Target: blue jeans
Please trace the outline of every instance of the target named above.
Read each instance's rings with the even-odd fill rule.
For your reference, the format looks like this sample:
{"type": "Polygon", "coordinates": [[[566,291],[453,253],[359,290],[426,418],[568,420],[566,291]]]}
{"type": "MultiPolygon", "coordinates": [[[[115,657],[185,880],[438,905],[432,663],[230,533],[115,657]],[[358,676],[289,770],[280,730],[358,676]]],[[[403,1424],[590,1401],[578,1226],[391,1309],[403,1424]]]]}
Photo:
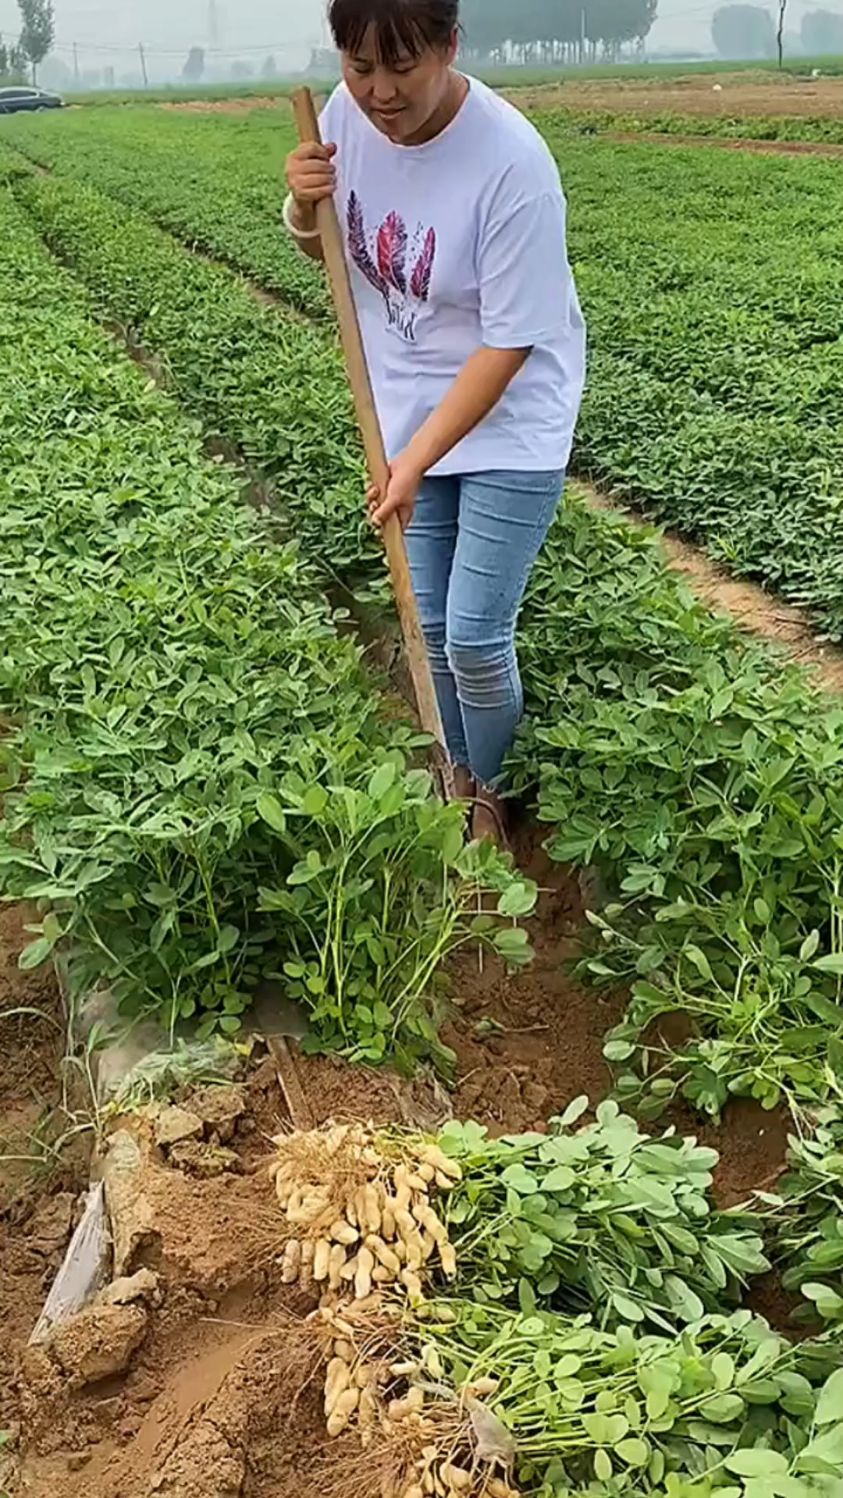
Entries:
{"type": "Polygon", "coordinates": [[[558,506],[564,480],[564,472],[496,472],[425,478],[406,537],[410,565],[450,756],[455,765],[468,766],[482,784],[494,786],[523,711],[523,694],[515,648],[515,623],[531,570],[558,506]]]}

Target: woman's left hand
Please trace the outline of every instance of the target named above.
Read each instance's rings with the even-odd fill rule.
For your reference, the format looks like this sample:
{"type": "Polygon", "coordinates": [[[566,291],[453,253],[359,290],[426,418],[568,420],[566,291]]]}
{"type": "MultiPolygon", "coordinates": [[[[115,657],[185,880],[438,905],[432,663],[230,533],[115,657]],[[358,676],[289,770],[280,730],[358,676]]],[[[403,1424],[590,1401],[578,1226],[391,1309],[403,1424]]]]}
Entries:
{"type": "Polygon", "coordinates": [[[375,526],[380,528],[392,513],[397,514],[403,530],[407,528],[412,518],[416,499],[423,475],[415,464],[404,454],[400,454],[390,466],[390,474],[385,494],[379,485],[372,485],[367,494],[370,519],[375,526]]]}

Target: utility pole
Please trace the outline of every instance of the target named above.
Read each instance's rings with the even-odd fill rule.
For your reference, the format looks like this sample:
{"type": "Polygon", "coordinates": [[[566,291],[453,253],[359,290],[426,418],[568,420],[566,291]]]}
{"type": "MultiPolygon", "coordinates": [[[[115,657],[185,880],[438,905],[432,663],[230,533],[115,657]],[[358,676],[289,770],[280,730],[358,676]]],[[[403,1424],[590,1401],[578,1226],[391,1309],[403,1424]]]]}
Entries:
{"type": "Polygon", "coordinates": [[[580,12],[580,29],[579,52],[579,60],[581,66],[585,60],[586,36],[586,12],[585,5],[581,5],[580,12]]]}
{"type": "Polygon", "coordinates": [[[142,73],[144,88],[148,88],[148,78],[146,62],[145,51],[142,41],[138,46],[139,55],[142,73]]]}
{"type": "Polygon", "coordinates": [[[776,40],[777,44],[778,66],[780,70],[783,68],[783,39],[786,14],[787,0],[779,0],[778,15],[778,23],[776,40]]]}
{"type": "Polygon", "coordinates": [[[73,61],[74,77],[77,83],[79,80],[78,46],[74,40],[73,47],[73,61]]]}

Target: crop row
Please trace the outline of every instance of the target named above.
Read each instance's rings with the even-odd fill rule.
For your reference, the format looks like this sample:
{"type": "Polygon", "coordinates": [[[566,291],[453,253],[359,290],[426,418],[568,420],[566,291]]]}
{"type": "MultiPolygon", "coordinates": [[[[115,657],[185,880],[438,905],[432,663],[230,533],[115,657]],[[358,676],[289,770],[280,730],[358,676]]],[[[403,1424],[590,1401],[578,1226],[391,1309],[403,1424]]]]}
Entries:
{"type": "MultiPolygon", "coordinates": [[[[621,1089],[631,1093],[646,1075],[651,1112],[680,1085],[702,1107],[716,1113],[731,1092],[753,1093],[771,1107],[783,1095],[797,1107],[823,1097],[843,1079],[840,988],[843,711],[820,703],[799,673],[743,641],[726,621],[712,618],[665,569],[654,540],[620,520],[571,503],[561,514],[537,569],[521,631],[531,715],[512,762],[518,786],[538,790],[540,815],[555,827],[549,847],[560,860],[601,865],[618,898],[596,918],[600,951],[587,960],[594,979],[632,982],[632,1006],[606,1053],[621,1068],[621,1089]],[[694,1028],[680,1055],[659,1055],[645,1039],[653,1016],[679,1008],[693,1015],[694,1028]]],[[[178,399],[199,415],[207,432],[246,448],[253,463],[278,480],[282,501],[307,553],[372,586],[381,577],[381,562],[359,523],[361,476],[338,355],[309,329],[259,305],[228,273],[192,258],[155,227],[84,187],[41,179],[22,188],[48,240],[90,286],[104,315],[122,318],[161,358],[178,399]]]]}
{"type": "MultiPolygon", "coordinates": [[[[698,540],[738,573],[756,575],[811,611],[831,637],[843,635],[843,548],[837,519],[843,476],[843,258],[838,227],[843,205],[843,185],[835,163],[713,154],[574,139],[561,115],[541,117],[540,123],[561,164],[570,195],[572,252],[591,331],[591,375],[573,459],[576,471],[698,540]]],[[[158,111],[102,112],[65,121],[9,121],[12,138],[61,173],[89,178],[125,203],[136,205],[182,237],[218,254],[321,320],[327,310],[324,286],[278,229],[278,206],[283,155],[293,140],[290,121],[270,110],[240,118],[190,117],[158,111]]]]}
{"type": "Polygon", "coordinates": [[[373,1429],[384,1434],[378,1463],[398,1492],[441,1492],[444,1498],[562,1498],[583,1490],[597,1498],[650,1493],[655,1498],[726,1493],[729,1498],[832,1498],[843,1472],[839,1411],[843,1392],[843,1340],[831,1332],[792,1343],[736,1301],[752,1277],[767,1268],[757,1214],[715,1211],[710,1193],[717,1152],[671,1133],[651,1139],[610,1100],[599,1104],[594,1124],[579,1124],[589,1099],[579,1096],[546,1132],[491,1140],[476,1123],[448,1123],[434,1145],[419,1135],[388,1136],[348,1126],[281,1139],[271,1165],[278,1201],[291,1233],[282,1263],[285,1282],[306,1289],[328,1282],[332,1296],[312,1334],[304,1377],[323,1388],[328,1436],[343,1436],[343,1469],[349,1472],[356,1443],[363,1462],[372,1459],[373,1429]],[[374,1289],[380,1288],[400,1310],[389,1320],[374,1289]],[[349,1194],[350,1167],[367,1184],[349,1194]]]}
{"type": "MultiPolygon", "coordinates": [[[[341,635],[297,547],[246,503],[237,473],[204,457],[198,428],[142,376],[92,320],[88,296],[49,256],[19,208],[0,197],[0,339],[3,367],[3,456],[0,480],[0,712],[10,728],[0,750],[5,813],[0,828],[0,886],[5,897],[47,902],[21,960],[26,968],[68,948],[75,991],[108,984],[127,1017],[155,1011],[170,1028],[199,1014],[201,1031],[235,1032],[257,984],[282,968],[287,988],[310,1004],[319,1042],[377,1059],[389,1043],[429,1051],[436,1038],[426,1007],[441,958],[468,935],[479,887],[508,893],[507,914],[530,907],[531,894],[494,855],[463,849],[461,809],[440,804],[424,771],[406,770],[414,733],[382,700],[349,636],[341,635]]],[[[523,954],[524,935],[506,924],[487,933],[516,962],[523,954]]]]}
{"type": "Polygon", "coordinates": [[[843,121],[837,118],[818,116],[795,116],[695,114],[647,109],[639,111],[627,107],[617,109],[561,109],[553,111],[553,131],[577,134],[629,133],[661,134],[735,140],[801,142],[824,144],[843,144],[843,121]]]}
{"type": "MultiPolygon", "coordinates": [[[[751,157],[629,146],[600,148],[599,168],[582,177],[573,191],[577,275],[590,320],[591,376],[574,458],[579,470],[703,544],[737,573],[758,575],[793,601],[809,606],[820,624],[837,638],[843,631],[843,550],[836,518],[843,486],[843,249],[836,227],[843,205],[843,182],[834,163],[751,157]]],[[[549,140],[564,161],[564,145],[549,132],[549,140]]]]}
{"type": "Polygon", "coordinates": [[[323,282],[315,267],[295,250],[281,228],[283,158],[294,142],[290,115],[262,109],[249,116],[247,125],[239,116],[169,113],[163,110],[102,109],[63,116],[63,130],[51,132],[40,119],[27,130],[16,117],[4,122],[4,137],[55,173],[89,181],[132,207],[138,208],[191,245],[239,268],[313,318],[326,317],[330,306],[323,282]]]}

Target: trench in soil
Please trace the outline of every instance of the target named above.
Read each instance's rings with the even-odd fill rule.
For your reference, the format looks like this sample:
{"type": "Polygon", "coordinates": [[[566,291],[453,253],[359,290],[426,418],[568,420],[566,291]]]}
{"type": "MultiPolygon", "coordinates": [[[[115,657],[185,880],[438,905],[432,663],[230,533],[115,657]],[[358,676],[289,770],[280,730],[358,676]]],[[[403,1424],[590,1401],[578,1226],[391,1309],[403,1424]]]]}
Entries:
{"type": "MultiPolygon", "coordinates": [[[[42,1354],[23,1350],[69,1236],[76,1190],[86,1182],[84,1159],[66,1162],[52,1179],[21,1182],[0,1223],[0,1307],[5,1343],[1,1366],[17,1370],[0,1406],[6,1429],[24,1421],[18,1492],[42,1498],[292,1498],[322,1495],[342,1446],[326,1442],[319,1390],[306,1388],[290,1420],[290,1314],[309,1309],[298,1292],[280,1288],[274,1260],[284,1235],[266,1170],[272,1134],[289,1126],[271,1059],[252,1064],[242,1085],[243,1112],[225,1146],[231,1153],[225,1173],[205,1178],[215,1150],[214,1136],[186,1161],[156,1149],[142,1177],[154,1227],[129,1267],[155,1269],[165,1293],[162,1306],[149,1314],[146,1336],[127,1364],[75,1393],[42,1354]]],[[[427,1076],[408,1083],[384,1071],[370,1072],[324,1058],[300,1058],[301,1078],[317,1122],[355,1117],[430,1126],[450,1105],[458,1116],[477,1118],[496,1131],[539,1127],[574,1096],[587,1091],[595,1101],[609,1089],[600,1036],[622,1008],[620,998],[602,999],[572,982],[563,969],[575,948],[582,909],[576,884],[536,846],[532,829],[523,830],[518,857],[545,886],[535,933],[537,954],[533,969],[511,977],[468,954],[452,969],[454,1012],[445,1037],[458,1053],[457,1084],[448,1101],[427,1076]]],[[[742,1101],[731,1108],[721,1129],[678,1114],[677,1125],[721,1149],[716,1195],[724,1206],[743,1200],[753,1186],[774,1184],[785,1155],[786,1120],[742,1101]]],[[[54,1102],[59,1051],[50,1032],[30,1035],[17,1087],[4,1083],[4,1108],[27,1094],[31,1077],[38,1076],[40,1102],[54,1102]]],[[[17,972],[14,955],[24,939],[15,911],[3,917],[0,1006],[12,1006],[32,980],[17,972]]],[[[791,1307],[773,1282],[759,1284],[750,1303],[783,1326],[791,1307]]],[[[41,976],[40,1003],[60,1008],[48,977],[41,976]]],[[[202,1115],[202,1101],[194,1096],[185,1100],[202,1115]]],[[[362,1472],[357,1493],[370,1498],[362,1472]]]]}
{"type": "MultiPolygon", "coordinates": [[[[23,910],[0,911],[0,1018],[6,1063],[0,1074],[0,1156],[22,1156],[0,1164],[0,1363],[0,1429],[12,1431],[12,1443],[0,1456],[0,1488],[44,1498],[293,1498],[327,1491],[327,1452],[320,1396],[307,1388],[290,1418],[289,1315],[305,1309],[292,1291],[281,1289],[274,1264],[282,1230],[265,1171],[272,1134],[290,1126],[271,1060],[250,1066],[243,1084],[243,1107],[222,1173],[208,1176],[220,1146],[213,1133],[186,1159],[154,1151],[146,1182],[155,1228],[139,1261],[160,1275],[164,1303],[148,1315],[145,1336],[124,1366],[75,1392],[47,1359],[24,1348],[71,1235],[79,1191],[87,1184],[91,1135],[82,1129],[90,1110],[83,1077],[63,1069],[65,1020],[52,973],[21,974],[16,957],[27,940],[23,910]]],[[[602,996],[572,980],[569,970],[584,919],[579,881],[543,853],[543,829],[523,824],[516,835],[516,858],[543,890],[531,934],[537,955],[531,968],[510,977],[496,963],[467,952],[450,967],[452,1014],[443,1035],[458,1057],[451,1095],[424,1073],[412,1082],[322,1058],[299,1058],[301,1078],[316,1120],[358,1118],[432,1128],[449,1113],[476,1119],[498,1133],[539,1127],[581,1092],[596,1102],[612,1083],[602,1055],[602,1037],[624,1009],[623,995],[602,996]]],[[[721,1128],[677,1112],[676,1125],[721,1150],[715,1193],[724,1207],[743,1200],[754,1187],[773,1188],[785,1158],[787,1118],[744,1101],[730,1105],[721,1128]]],[[[750,584],[732,582],[692,548],[668,540],[668,555],[710,605],[733,611],[741,624],[817,664],[826,686],[843,685],[843,657],[815,642],[805,618],[750,584]]],[[[770,1276],[756,1287],[749,1303],[783,1328],[793,1305],[770,1276]]],[[[364,1473],[356,1494],[368,1498],[364,1473]]]]}

